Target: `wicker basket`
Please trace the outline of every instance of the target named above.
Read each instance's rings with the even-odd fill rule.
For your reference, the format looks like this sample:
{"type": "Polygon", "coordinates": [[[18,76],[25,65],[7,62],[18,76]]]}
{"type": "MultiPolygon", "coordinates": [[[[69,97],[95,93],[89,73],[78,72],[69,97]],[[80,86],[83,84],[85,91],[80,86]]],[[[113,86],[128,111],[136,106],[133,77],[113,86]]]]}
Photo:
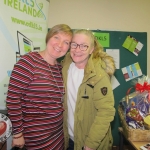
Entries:
{"type": "Polygon", "coordinates": [[[123,133],[125,137],[129,140],[134,141],[144,141],[149,142],[150,140],[150,130],[133,129],[129,128],[126,122],[123,112],[122,108],[119,106],[118,108],[118,112],[121,120],[121,124],[123,129],[123,133]]]}

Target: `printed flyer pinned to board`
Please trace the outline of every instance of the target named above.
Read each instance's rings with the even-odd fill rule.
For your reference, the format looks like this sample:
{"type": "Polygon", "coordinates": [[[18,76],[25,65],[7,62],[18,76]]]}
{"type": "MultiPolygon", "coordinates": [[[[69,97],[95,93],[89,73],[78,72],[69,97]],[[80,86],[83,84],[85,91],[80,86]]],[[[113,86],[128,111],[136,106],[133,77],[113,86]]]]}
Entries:
{"type": "Polygon", "coordinates": [[[137,77],[141,76],[142,74],[142,73],[139,63],[138,62],[133,64],[132,64],[123,68],[122,67],[122,72],[126,81],[128,81],[137,77]]]}
{"type": "Polygon", "coordinates": [[[128,35],[124,42],[122,46],[127,49],[135,55],[138,56],[143,46],[143,44],[139,41],[130,35],[128,35]]]}

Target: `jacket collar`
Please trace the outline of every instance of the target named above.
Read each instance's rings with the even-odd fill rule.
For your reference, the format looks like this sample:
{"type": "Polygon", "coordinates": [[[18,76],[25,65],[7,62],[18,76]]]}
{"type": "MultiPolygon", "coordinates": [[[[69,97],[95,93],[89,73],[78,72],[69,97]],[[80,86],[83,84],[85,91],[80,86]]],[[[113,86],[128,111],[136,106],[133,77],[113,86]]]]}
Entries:
{"type": "MultiPolygon", "coordinates": [[[[101,62],[97,60],[99,59],[92,59],[92,53],[91,56],[89,58],[84,70],[84,74],[83,83],[86,82],[91,85],[94,86],[97,82],[99,79],[100,78],[95,78],[93,79],[92,77],[97,75],[98,72],[96,71],[101,69],[94,69],[98,67],[100,68],[100,63],[98,62],[101,62]]],[[[70,65],[72,62],[72,60],[70,56],[70,53],[67,53],[64,60],[62,64],[63,66],[63,70],[62,70],[65,77],[67,77],[68,71],[66,70],[68,70],[70,65]]]]}
{"type": "MultiPolygon", "coordinates": [[[[94,65],[93,59],[92,58],[92,54],[89,58],[87,63],[85,67],[84,76],[83,82],[85,82],[90,78],[96,75],[96,71],[94,65]]],[[[93,83],[88,83],[91,84],[93,83]]]]}
{"type": "Polygon", "coordinates": [[[65,57],[63,61],[61,62],[62,66],[62,70],[63,78],[65,86],[67,86],[68,70],[70,65],[72,61],[71,56],[70,58],[70,53],[68,52],[65,57]]]}

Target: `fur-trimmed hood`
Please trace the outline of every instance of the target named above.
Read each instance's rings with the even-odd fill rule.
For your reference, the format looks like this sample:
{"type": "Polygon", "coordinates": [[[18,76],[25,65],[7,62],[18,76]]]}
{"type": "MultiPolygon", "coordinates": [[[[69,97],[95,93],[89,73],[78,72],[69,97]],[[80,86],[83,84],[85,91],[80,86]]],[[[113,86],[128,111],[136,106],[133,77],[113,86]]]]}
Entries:
{"type": "Polygon", "coordinates": [[[115,63],[113,58],[107,54],[105,56],[104,55],[102,59],[101,57],[102,61],[102,67],[106,72],[108,75],[112,76],[114,74],[116,67],[115,68],[115,63]]]}

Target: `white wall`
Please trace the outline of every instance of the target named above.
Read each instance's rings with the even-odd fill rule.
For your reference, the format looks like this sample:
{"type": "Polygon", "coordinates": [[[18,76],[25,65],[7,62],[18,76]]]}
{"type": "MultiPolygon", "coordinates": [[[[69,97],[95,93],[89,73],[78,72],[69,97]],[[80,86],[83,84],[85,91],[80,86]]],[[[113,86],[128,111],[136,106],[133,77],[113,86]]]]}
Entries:
{"type": "MultiPolygon", "coordinates": [[[[149,48],[150,46],[150,16],[149,18],[150,10],[150,0],[143,0],[145,1],[139,0],[50,0],[49,15],[49,20],[48,27],[50,28],[55,25],[60,23],[64,23],[69,25],[70,27],[74,29],[83,28],[96,29],[107,30],[128,31],[143,32],[147,32],[148,36],[147,39],[147,45],[148,49],[147,50],[148,54],[147,61],[148,59],[147,64],[149,64],[150,52],[149,48]]],[[[147,65],[147,69],[149,77],[150,77],[150,70],[149,65],[147,65]]]]}

